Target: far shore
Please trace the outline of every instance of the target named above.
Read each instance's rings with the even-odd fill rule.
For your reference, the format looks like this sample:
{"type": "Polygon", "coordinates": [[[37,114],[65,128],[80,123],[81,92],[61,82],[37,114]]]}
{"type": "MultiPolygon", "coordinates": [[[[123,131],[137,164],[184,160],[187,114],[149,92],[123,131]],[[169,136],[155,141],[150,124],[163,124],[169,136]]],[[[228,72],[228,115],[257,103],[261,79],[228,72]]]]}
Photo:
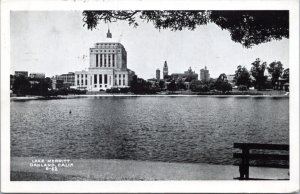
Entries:
{"type": "Polygon", "coordinates": [[[278,97],[289,98],[289,94],[288,93],[284,94],[203,94],[205,93],[197,94],[198,93],[192,94],[180,94],[176,93],[164,94],[142,94],[122,93],[97,93],[93,94],[88,94],[72,95],[68,95],[48,96],[47,97],[41,96],[18,96],[10,97],[10,100],[15,101],[36,100],[45,100],[66,99],[80,98],[87,97],[251,97],[255,98],[268,97],[278,97]]]}

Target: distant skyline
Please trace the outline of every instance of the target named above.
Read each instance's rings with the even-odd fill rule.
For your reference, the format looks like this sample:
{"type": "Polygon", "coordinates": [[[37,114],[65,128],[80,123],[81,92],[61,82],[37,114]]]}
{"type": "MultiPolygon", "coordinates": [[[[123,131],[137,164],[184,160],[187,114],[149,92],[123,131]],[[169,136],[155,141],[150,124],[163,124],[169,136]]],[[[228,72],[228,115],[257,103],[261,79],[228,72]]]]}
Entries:
{"type": "Polygon", "coordinates": [[[128,68],[134,71],[140,77],[146,79],[156,77],[156,69],[160,69],[162,78],[162,73],[164,61],[168,62],[169,74],[176,73],[182,73],[190,67],[199,74],[201,69],[206,66],[210,73],[211,77],[216,78],[222,73],[233,75],[238,65],[246,66],[249,71],[252,63],[257,57],[268,64],[274,61],[281,61],[284,68],[289,68],[289,40],[285,39],[278,41],[273,41],[255,46],[249,49],[244,48],[241,44],[232,41],[229,32],[220,28],[214,24],[199,26],[193,31],[185,30],[173,32],[167,29],[158,31],[151,23],[139,22],[139,26],[135,28],[124,22],[112,23],[108,24],[100,23],[97,30],[89,31],[83,24],[81,11],[11,11],[11,74],[17,71],[39,72],[44,73],[49,77],[60,74],[88,69],[89,65],[89,48],[93,47],[94,43],[104,41],[109,27],[114,40],[123,44],[127,52],[127,64],[128,68]]]}

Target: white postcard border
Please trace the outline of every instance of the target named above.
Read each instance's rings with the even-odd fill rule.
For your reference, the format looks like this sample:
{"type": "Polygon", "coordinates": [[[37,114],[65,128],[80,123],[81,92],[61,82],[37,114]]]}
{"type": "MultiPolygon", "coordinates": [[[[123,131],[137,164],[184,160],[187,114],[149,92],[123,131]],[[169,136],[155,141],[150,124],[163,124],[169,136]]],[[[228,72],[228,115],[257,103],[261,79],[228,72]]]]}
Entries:
{"type": "Polygon", "coordinates": [[[257,0],[253,1],[231,0],[210,0],[196,1],[190,0],[160,1],[156,0],[148,1],[131,0],[91,1],[87,0],[83,1],[29,1],[5,0],[1,2],[1,192],[46,192],[50,193],[55,192],[59,193],[70,192],[76,193],[103,192],[107,193],[116,192],[128,193],[137,192],[145,192],[149,193],[156,192],[197,192],[214,193],[218,192],[227,193],[249,192],[268,193],[294,192],[299,190],[299,2],[296,0],[267,0],[263,1],[257,0]],[[291,77],[290,86],[290,181],[40,181],[10,181],[10,100],[9,96],[10,48],[10,11],[15,10],[85,10],[87,9],[133,9],[147,9],[174,10],[178,9],[185,10],[249,10],[264,10],[268,9],[273,10],[290,10],[290,39],[289,44],[291,77]]]}

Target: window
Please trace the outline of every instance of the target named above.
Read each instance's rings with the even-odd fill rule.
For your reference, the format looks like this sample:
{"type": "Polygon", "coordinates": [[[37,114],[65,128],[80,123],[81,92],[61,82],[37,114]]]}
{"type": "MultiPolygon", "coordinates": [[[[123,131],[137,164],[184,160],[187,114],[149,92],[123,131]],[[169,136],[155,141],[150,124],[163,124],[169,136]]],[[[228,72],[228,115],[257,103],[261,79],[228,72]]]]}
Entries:
{"type": "Polygon", "coordinates": [[[77,85],[79,85],[79,80],[77,80],[77,85]]]}
{"type": "Polygon", "coordinates": [[[87,83],[87,78],[85,81],[85,85],[89,85],[87,83]]]}
{"type": "Polygon", "coordinates": [[[104,67],[106,67],[106,54],[104,54],[104,67]]]}
{"type": "Polygon", "coordinates": [[[123,78],[125,78],[125,74],[123,74],[123,78]]]}
{"type": "Polygon", "coordinates": [[[97,84],[97,76],[98,75],[94,74],[94,84],[97,84]]]}
{"type": "Polygon", "coordinates": [[[104,84],[107,84],[107,74],[104,74],[104,84]]]}
{"type": "Polygon", "coordinates": [[[102,54],[100,54],[100,67],[102,67],[102,54]]]}
{"type": "Polygon", "coordinates": [[[121,85],[121,79],[119,79],[119,85],[121,85]]]}
{"type": "Polygon", "coordinates": [[[96,54],[96,67],[98,67],[98,54],[96,54]]]}
{"type": "Polygon", "coordinates": [[[99,81],[100,84],[102,84],[102,74],[98,75],[100,76],[99,81]]]}
{"type": "Polygon", "coordinates": [[[112,64],[114,68],[115,66],[115,54],[112,54],[112,64]]]}
{"type": "Polygon", "coordinates": [[[123,85],[125,85],[125,79],[123,79],[123,85]]]}

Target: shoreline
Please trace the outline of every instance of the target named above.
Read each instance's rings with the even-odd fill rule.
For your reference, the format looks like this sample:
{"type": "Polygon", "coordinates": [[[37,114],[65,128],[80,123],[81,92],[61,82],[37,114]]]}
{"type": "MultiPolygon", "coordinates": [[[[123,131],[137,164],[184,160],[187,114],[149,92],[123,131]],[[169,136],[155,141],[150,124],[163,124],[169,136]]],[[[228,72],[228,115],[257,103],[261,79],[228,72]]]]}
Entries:
{"type": "MultiPolygon", "coordinates": [[[[137,180],[149,181],[170,180],[234,180],[234,178],[239,177],[239,171],[238,166],[228,165],[220,165],[201,163],[176,163],[148,161],[123,160],[119,159],[70,159],[74,166],[67,168],[60,168],[56,171],[45,170],[44,168],[30,167],[30,163],[36,159],[42,159],[44,158],[30,157],[11,157],[11,172],[13,181],[26,181],[35,180],[39,181],[44,180],[66,180],[73,181],[78,180],[95,181],[117,181],[124,180],[128,181],[137,180]]],[[[289,179],[288,169],[265,168],[257,167],[250,167],[250,176],[257,178],[285,179],[289,179]]]]}
{"type": "Polygon", "coordinates": [[[82,95],[67,95],[61,96],[63,95],[46,97],[38,96],[34,96],[14,97],[10,97],[11,102],[12,101],[17,101],[38,100],[52,100],[69,99],[93,97],[210,97],[221,98],[232,97],[257,98],[289,98],[289,95],[251,95],[247,94],[243,95],[238,94],[236,95],[232,94],[228,95],[208,95],[188,94],[160,94],[150,95],[144,94],[146,95],[136,94],[86,94],[82,95]]]}

